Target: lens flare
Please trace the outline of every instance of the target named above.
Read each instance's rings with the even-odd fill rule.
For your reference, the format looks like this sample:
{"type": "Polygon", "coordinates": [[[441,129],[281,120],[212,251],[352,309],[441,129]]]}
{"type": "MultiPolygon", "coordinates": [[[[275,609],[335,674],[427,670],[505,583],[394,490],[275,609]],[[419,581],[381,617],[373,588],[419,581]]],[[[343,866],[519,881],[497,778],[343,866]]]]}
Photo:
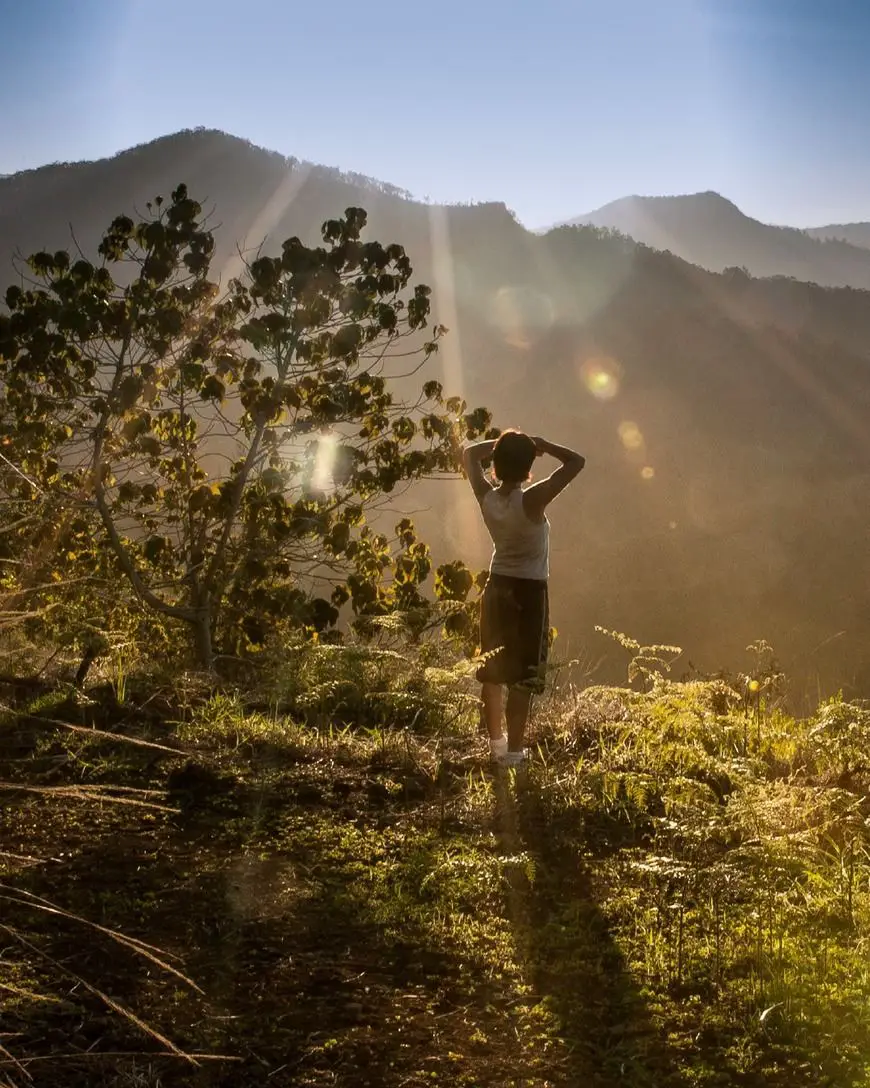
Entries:
{"type": "Polygon", "coordinates": [[[552,300],[546,295],[535,288],[527,286],[503,286],[496,291],[488,307],[490,323],[497,328],[508,345],[525,351],[532,345],[534,338],[551,327],[555,318],[555,310],[552,300]]]}
{"type": "Polygon", "coordinates": [[[619,392],[621,369],[615,359],[607,357],[591,357],[582,362],[579,367],[579,377],[591,395],[599,400],[609,400],[614,398],[619,392]]]}
{"type": "Polygon", "coordinates": [[[642,479],[646,480],[650,480],[654,478],[655,474],[655,470],[652,466],[646,465],[641,471],[641,475],[642,479]]]}
{"type": "Polygon", "coordinates": [[[338,439],[337,435],[326,433],[319,436],[312,477],[312,485],[319,491],[329,491],[334,487],[333,471],[335,462],[338,439]]]}
{"type": "Polygon", "coordinates": [[[644,441],[642,433],[636,423],[629,421],[623,421],[618,428],[618,434],[626,450],[630,451],[634,451],[642,449],[644,445],[644,441]]]}

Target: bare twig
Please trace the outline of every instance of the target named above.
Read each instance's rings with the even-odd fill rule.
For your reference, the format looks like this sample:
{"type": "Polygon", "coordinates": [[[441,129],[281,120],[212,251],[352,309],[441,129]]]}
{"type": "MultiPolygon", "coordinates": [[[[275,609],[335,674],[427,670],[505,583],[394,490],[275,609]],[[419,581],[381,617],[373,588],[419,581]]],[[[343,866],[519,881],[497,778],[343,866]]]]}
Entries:
{"type": "MultiPolygon", "coordinates": [[[[165,752],[175,755],[185,755],[184,751],[157,743],[106,731],[91,727],[81,726],[55,719],[31,714],[23,714],[22,717],[29,723],[45,724],[65,729],[92,737],[110,740],[165,752]]],[[[12,712],[9,707],[0,707],[0,709],[12,712]]]]}
{"type": "Polygon", "coordinates": [[[8,983],[0,982],[0,988],[26,998],[33,1001],[55,1004],[58,999],[42,995],[8,983]]]}
{"type": "Polygon", "coordinates": [[[0,791],[14,792],[18,791],[53,796],[65,797],[76,800],[98,801],[121,805],[125,805],[173,814],[177,814],[178,810],[170,806],[166,806],[127,797],[117,797],[106,793],[88,789],[82,790],[77,787],[66,787],[34,786],[16,783],[0,782],[0,791]]]}
{"type": "Polygon", "coordinates": [[[14,896],[0,894],[0,899],[19,903],[30,908],[53,914],[84,925],[101,933],[147,959],[163,970],[173,975],[199,993],[204,995],[204,991],[188,977],[161,958],[169,954],[149,944],[106,927],[58,907],[46,899],[10,885],[0,882],[0,890],[14,893],[14,896]]]}
{"type": "Polygon", "coordinates": [[[0,1043],[0,1055],[7,1057],[7,1063],[2,1064],[10,1064],[20,1072],[28,1081],[32,1081],[32,1077],[18,1059],[13,1055],[0,1043]]]}
{"type": "MultiPolygon", "coordinates": [[[[18,1060],[23,1065],[48,1061],[54,1062],[64,1060],[69,1061],[98,1059],[143,1058],[153,1059],[158,1058],[181,1058],[186,1060],[194,1059],[198,1062],[209,1061],[242,1062],[244,1058],[234,1055],[211,1054],[194,1052],[180,1053],[169,1051],[88,1051],[77,1053],[37,1055],[23,1057],[18,1060]]],[[[4,1061],[0,1060],[0,1068],[10,1065],[17,1060],[13,1059],[4,1061]]]]}
{"type": "Polygon", "coordinates": [[[20,933],[11,927],[0,922],[0,930],[6,933],[14,940],[50,964],[62,974],[72,979],[89,992],[96,996],[108,1007],[127,1020],[141,1031],[159,1043],[174,1055],[187,1061],[192,1065],[198,1065],[197,1060],[191,1055],[186,1053],[158,1031],[150,1026],[138,1016],[72,970],[65,966],[35,945],[20,933]]]}

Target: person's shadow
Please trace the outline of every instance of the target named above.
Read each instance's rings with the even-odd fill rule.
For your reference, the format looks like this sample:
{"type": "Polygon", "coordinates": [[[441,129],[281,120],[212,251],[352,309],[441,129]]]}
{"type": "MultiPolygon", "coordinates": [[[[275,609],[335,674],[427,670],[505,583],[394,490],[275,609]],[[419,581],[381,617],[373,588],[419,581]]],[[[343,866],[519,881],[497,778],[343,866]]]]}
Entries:
{"type": "Polygon", "coordinates": [[[535,786],[533,768],[514,775],[496,772],[494,829],[505,855],[527,854],[529,861],[524,870],[516,868],[509,895],[518,956],[527,964],[529,981],[554,1018],[562,1045],[554,1059],[550,1083],[588,1088],[682,1088],[687,1082],[654,1021],[616,943],[596,898],[591,871],[583,859],[583,830],[578,817],[545,812],[540,791],[535,786]]]}

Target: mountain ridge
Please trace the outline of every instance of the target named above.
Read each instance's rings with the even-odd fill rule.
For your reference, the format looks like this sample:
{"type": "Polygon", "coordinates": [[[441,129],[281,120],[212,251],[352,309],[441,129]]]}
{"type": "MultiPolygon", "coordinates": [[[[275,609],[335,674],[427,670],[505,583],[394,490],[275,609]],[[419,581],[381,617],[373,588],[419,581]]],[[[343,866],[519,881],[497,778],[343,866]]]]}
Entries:
{"type": "Polygon", "coordinates": [[[805,228],[805,232],[812,237],[824,240],[828,239],[845,241],[852,245],[864,248],[870,248],[870,222],[862,221],[849,222],[851,223],[831,224],[818,227],[805,228]]]}
{"type": "Polygon", "coordinates": [[[617,231],[638,242],[673,254],[716,273],[730,267],[745,267],[752,275],[767,277],[780,275],[825,286],[870,288],[870,225],[852,224],[849,228],[832,226],[806,229],[768,224],[746,215],[735,203],[713,190],[672,196],[627,196],[611,202],[589,213],[566,221],[560,226],[590,226],[617,231]],[[865,236],[862,227],[866,225],[866,244],[855,244],[851,239],[865,236]]]}
{"type": "MultiPolygon", "coordinates": [[[[672,253],[711,271],[743,266],[755,276],[785,275],[826,286],[854,286],[870,290],[870,257],[862,251],[870,249],[870,221],[801,228],[767,223],[747,215],[734,202],[714,189],[684,194],[632,194],[615,199],[586,214],[566,219],[534,232],[540,234],[566,226],[590,226],[617,231],[645,245],[672,253]],[[721,254],[710,240],[696,236],[704,218],[718,220],[721,227],[737,231],[739,238],[729,238],[727,252],[721,254]],[[779,251],[762,258],[752,255],[752,244],[745,260],[738,259],[745,250],[747,225],[758,232],[779,251]],[[799,253],[800,239],[807,239],[816,248],[799,253]],[[791,252],[784,252],[783,244],[790,246],[791,252]]],[[[398,186],[351,170],[317,164],[260,146],[243,137],[211,128],[201,127],[174,132],[99,159],[52,162],[10,174],[0,174],[0,245],[3,238],[3,204],[9,205],[13,193],[35,185],[44,188],[61,181],[67,186],[72,178],[86,179],[95,169],[111,163],[118,170],[137,159],[151,158],[174,150],[183,139],[232,147],[237,155],[268,160],[273,170],[297,171],[344,184],[361,195],[391,197],[417,209],[483,207],[497,208],[517,220],[504,202],[493,201],[440,204],[422,200],[398,186]]]]}

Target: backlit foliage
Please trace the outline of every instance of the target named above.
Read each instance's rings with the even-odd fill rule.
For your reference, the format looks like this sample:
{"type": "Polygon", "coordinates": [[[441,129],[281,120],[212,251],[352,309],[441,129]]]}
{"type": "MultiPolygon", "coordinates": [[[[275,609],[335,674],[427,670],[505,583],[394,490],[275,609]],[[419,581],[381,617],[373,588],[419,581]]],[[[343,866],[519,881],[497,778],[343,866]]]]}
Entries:
{"type": "MultiPolygon", "coordinates": [[[[398,609],[425,627],[427,603],[420,587],[432,572],[429,553],[408,519],[371,525],[366,512],[415,479],[456,472],[459,445],[489,429],[489,413],[443,395],[439,382],[428,379],[411,403],[397,396],[397,377],[414,375],[435,352],[445,329],[430,322],[429,287],[411,284],[412,267],[402,247],[362,239],[367,214],[357,207],[322,225],[322,245],[310,247],[290,237],[276,256],[259,255],[222,294],[209,275],[215,240],[199,205],[181,185],[166,203],[158,197],[143,218],[116,217],[103,238],[96,261],[63,251],[31,256],[20,281],[6,292],[8,314],[0,315],[0,435],[6,455],[0,478],[17,533],[3,541],[31,571],[17,589],[30,593],[45,581],[111,583],[116,597],[187,630],[200,665],[213,668],[216,650],[236,654],[260,645],[280,625],[322,633],[335,626],[346,603],[360,622],[398,609]]],[[[467,597],[448,571],[437,581],[454,601],[467,597]]]]}

